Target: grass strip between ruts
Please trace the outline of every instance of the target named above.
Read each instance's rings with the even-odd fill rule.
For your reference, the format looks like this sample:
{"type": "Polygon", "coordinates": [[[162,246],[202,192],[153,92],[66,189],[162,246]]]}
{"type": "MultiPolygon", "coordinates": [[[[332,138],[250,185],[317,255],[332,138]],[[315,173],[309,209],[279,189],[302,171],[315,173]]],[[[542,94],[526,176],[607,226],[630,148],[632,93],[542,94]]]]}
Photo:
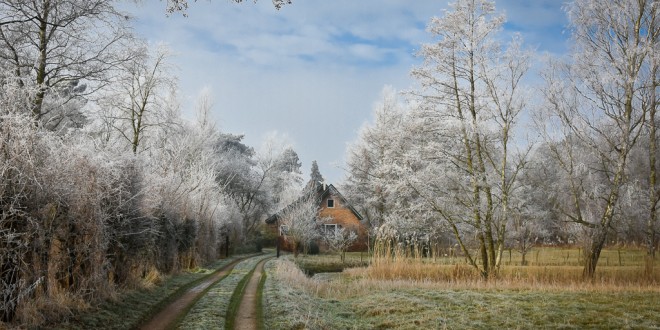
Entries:
{"type": "MultiPolygon", "coordinates": [[[[235,263],[227,273],[212,284],[199,293],[199,295],[187,306],[183,309],[172,325],[169,326],[168,329],[177,329],[182,320],[186,317],[189,312],[201,298],[205,296],[210,289],[216,284],[220,282],[230,275],[233,269],[241,260],[234,260],[235,263]]],[[[201,283],[201,281],[198,282],[201,283]]]]}
{"type": "Polygon", "coordinates": [[[257,330],[261,330],[265,329],[264,318],[264,312],[263,307],[264,309],[263,298],[263,291],[265,283],[267,278],[267,274],[265,270],[265,264],[262,270],[260,280],[257,288],[256,297],[256,304],[257,330]]]}
{"type": "Polygon", "coordinates": [[[225,329],[233,329],[238,308],[241,302],[244,292],[246,286],[255,271],[256,264],[241,280],[238,284],[231,297],[229,303],[225,319],[225,329]]]}

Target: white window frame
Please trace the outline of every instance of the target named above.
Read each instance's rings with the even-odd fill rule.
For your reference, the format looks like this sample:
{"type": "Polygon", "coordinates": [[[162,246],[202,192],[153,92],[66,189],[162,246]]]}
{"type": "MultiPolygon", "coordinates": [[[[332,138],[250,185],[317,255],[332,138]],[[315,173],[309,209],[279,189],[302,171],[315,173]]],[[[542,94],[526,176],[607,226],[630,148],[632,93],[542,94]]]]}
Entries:
{"type": "Polygon", "coordinates": [[[335,200],[333,199],[328,199],[326,202],[327,209],[328,208],[335,208],[335,200]],[[332,202],[332,206],[330,206],[330,202],[332,202]]]}
{"type": "Polygon", "coordinates": [[[331,233],[334,235],[336,235],[341,227],[339,224],[324,224],[324,233],[327,235],[331,233]]]}

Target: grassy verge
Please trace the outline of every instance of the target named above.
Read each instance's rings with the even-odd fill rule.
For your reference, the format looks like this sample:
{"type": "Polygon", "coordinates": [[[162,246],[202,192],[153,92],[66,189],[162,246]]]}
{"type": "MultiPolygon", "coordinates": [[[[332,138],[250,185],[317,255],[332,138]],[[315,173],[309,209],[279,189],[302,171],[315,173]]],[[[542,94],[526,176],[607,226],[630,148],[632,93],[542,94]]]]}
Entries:
{"type": "Polygon", "coordinates": [[[49,326],[49,328],[62,329],[124,329],[135,328],[173,301],[182,293],[198,284],[217,270],[235,260],[238,256],[218,261],[204,268],[184,272],[167,278],[162,285],[149,289],[142,289],[121,294],[116,300],[105,302],[93,310],[75,316],[65,323],[49,326]]]}
{"type": "Polygon", "coordinates": [[[522,285],[507,282],[472,280],[441,281],[400,279],[376,279],[365,276],[366,269],[354,269],[341,276],[328,279],[309,278],[290,261],[281,259],[267,263],[268,280],[265,285],[264,296],[267,328],[274,329],[329,328],[395,329],[479,329],[502,328],[535,329],[539,328],[562,329],[603,328],[611,329],[628,328],[656,328],[660,321],[660,289],[655,285],[623,285],[613,286],[608,282],[577,285],[549,285],[542,283],[526,283],[522,285]]]}
{"type": "Polygon", "coordinates": [[[251,258],[243,261],[236,265],[230,274],[226,276],[223,280],[210,287],[206,293],[195,303],[179,324],[179,329],[224,329],[227,321],[227,313],[232,297],[238,286],[253,270],[258,262],[264,258],[270,257],[270,255],[264,255],[251,258]]]}
{"type": "Polygon", "coordinates": [[[318,282],[309,278],[287,257],[267,262],[264,269],[267,278],[264,285],[263,298],[264,327],[268,329],[350,329],[354,328],[363,329],[369,328],[359,319],[355,319],[349,305],[343,304],[338,300],[315,291],[314,287],[309,285],[318,282]]]}

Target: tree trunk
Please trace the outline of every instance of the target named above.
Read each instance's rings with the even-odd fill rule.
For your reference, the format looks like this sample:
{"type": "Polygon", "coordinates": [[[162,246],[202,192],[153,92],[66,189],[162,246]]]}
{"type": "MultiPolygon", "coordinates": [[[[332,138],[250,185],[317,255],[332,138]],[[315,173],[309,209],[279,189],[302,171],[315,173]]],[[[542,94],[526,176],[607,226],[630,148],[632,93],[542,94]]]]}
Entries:
{"type": "MultiPolygon", "coordinates": [[[[655,257],[656,236],[655,229],[655,225],[657,217],[658,191],[656,190],[657,182],[657,177],[656,168],[657,160],[656,156],[657,148],[656,125],[655,121],[656,113],[656,97],[655,88],[658,84],[654,78],[653,85],[651,89],[649,112],[649,217],[647,221],[647,272],[649,269],[652,273],[653,265],[653,261],[655,257]]],[[[657,70],[654,66],[653,73],[653,78],[656,77],[657,70]]]]}
{"type": "Polygon", "coordinates": [[[590,246],[585,249],[585,264],[583,272],[583,277],[586,279],[593,279],[594,277],[597,264],[603,247],[606,240],[606,232],[603,231],[607,230],[600,228],[598,232],[593,239],[590,246]]]}
{"type": "MultiPolygon", "coordinates": [[[[38,87],[38,90],[35,96],[32,112],[35,120],[39,120],[42,115],[42,107],[46,92],[46,69],[48,54],[48,42],[49,38],[48,25],[48,19],[50,11],[50,1],[46,0],[43,4],[42,18],[40,16],[39,35],[39,57],[36,70],[36,83],[38,87]]],[[[53,26],[52,29],[57,28],[53,26]]]]}

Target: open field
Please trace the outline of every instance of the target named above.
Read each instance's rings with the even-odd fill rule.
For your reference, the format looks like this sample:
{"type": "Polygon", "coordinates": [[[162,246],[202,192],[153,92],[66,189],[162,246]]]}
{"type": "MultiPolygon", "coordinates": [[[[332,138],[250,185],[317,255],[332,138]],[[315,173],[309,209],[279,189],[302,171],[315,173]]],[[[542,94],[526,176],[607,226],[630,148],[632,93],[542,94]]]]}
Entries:
{"type": "MultiPolygon", "coordinates": [[[[608,250],[606,256],[616,257],[616,265],[598,266],[597,280],[587,283],[581,280],[581,267],[577,265],[579,254],[577,249],[538,249],[539,261],[546,259],[549,264],[534,264],[534,251],[529,259],[532,266],[505,266],[499,278],[485,281],[464,265],[449,264],[444,258],[382,263],[360,268],[348,269],[341,274],[332,276],[323,274],[308,277],[298,268],[289,256],[267,263],[268,278],[264,289],[266,325],[273,329],[307,328],[332,329],[378,329],[393,328],[402,329],[437,328],[462,329],[511,328],[522,329],[555,328],[572,329],[595,328],[623,329],[630,328],[657,328],[660,323],[660,274],[657,269],[651,279],[645,276],[643,270],[643,251],[621,250],[622,266],[618,266],[618,250],[608,250]],[[440,274],[454,274],[452,278],[429,276],[433,272],[440,274]]],[[[334,263],[337,256],[308,256],[305,263],[334,263]]],[[[511,257],[514,264],[515,251],[511,257]]]]}

